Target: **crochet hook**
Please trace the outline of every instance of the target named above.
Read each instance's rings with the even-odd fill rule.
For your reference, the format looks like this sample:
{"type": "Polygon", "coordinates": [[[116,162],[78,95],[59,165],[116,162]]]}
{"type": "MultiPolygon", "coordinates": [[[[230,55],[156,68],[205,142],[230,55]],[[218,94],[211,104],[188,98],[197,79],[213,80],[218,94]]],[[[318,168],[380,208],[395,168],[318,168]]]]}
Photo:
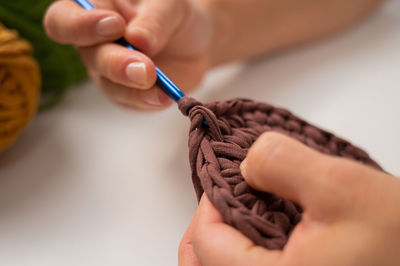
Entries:
{"type": "MultiPolygon", "coordinates": [[[[177,102],[185,95],[156,65],[157,79],[156,84],[172,99],[176,102],[177,102]]],[[[75,0],[75,2],[82,6],[84,9],[89,10],[95,9],[95,7],[92,3],[87,0],[75,0]]],[[[139,51],[139,50],[135,48],[130,44],[123,38],[120,39],[115,42],[131,50],[135,50],[139,51]]]]}

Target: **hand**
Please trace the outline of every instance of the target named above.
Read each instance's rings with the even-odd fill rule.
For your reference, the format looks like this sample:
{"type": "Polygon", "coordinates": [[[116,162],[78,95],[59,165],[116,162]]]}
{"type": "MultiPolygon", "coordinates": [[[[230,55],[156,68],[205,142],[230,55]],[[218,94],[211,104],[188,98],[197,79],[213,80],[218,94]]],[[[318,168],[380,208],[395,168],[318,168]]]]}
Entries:
{"type": "Polygon", "coordinates": [[[50,6],[44,20],[44,25],[49,36],[57,42],[77,46],[92,78],[114,102],[130,108],[147,109],[162,109],[169,105],[170,99],[155,86],[156,76],[155,63],[181,88],[187,91],[196,86],[210,67],[236,60],[251,58],[315,40],[331,34],[353,23],[376,7],[382,0],[348,1],[321,1],[299,0],[278,1],[242,0],[92,0],[97,9],[86,11],[71,0],[59,0],[50,6]],[[123,37],[142,52],[128,50],[110,42],[123,37]]]}
{"type": "Polygon", "coordinates": [[[191,265],[227,265],[231,266],[252,265],[291,266],[330,265],[334,266],[359,265],[368,266],[385,265],[400,265],[400,255],[398,245],[400,234],[400,181],[394,177],[352,161],[321,154],[288,137],[275,133],[265,133],[256,142],[249,151],[247,158],[241,165],[242,173],[248,183],[256,189],[273,193],[296,202],[301,205],[304,211],[303,218],[294,230],[283,251],[271,251],[255,245],[248,239],[233,228],[223,223],[222,218],[218,212],[204,195],[201,202],[192,222],[184,236],[179,251],[179,261],[182,266],[191,265]]]}
{"type": "Polygon", "coordinates": [[[212,33],[212,23],[209,15],[200,1],[186,0],[91,0],[97,9],[89,11],[85,10],[73,1],[63,0],[56,2],[50,6],[45,16],[44,23],[48,35],[57,42],[64,44],[72,44],[77,46],[92,78],[114,102],[130,108],[147,109],[163,109],[172,101],[155,85],[156,78],[155,63],[175,82],[183,89],[190,89],[199,83],[209,65],[209,50],[212,33]],[[137,48],[144,52],[132,51],[111,42],[123,36],[137,48]]]}

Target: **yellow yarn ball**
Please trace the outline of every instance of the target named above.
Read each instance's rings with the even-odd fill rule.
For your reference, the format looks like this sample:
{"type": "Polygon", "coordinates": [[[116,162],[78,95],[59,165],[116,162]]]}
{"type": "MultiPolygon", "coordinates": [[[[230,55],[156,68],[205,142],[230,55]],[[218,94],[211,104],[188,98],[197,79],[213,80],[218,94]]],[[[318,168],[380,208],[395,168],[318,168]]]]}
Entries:
{"type": "Polygon", "coordinates": [[[0,153],[13,144],[34,115],[37,109],[41,84],[40,73],[38,64],[32,56],[32,46],[27,42],[19,38],[17,32],[8,30],[0,22],[0,153]]]}

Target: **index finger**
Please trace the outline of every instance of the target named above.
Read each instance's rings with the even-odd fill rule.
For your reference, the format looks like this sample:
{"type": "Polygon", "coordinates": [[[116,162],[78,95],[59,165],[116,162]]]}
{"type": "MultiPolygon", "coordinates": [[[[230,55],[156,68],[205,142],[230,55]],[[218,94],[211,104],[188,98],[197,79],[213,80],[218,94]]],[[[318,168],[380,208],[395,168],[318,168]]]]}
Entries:
{"type": "Polygon", "coordinates": [[[72,44],[78,46],[90,46],[104,42],[116,40],[124,34],[126,23],[123,17],[115,11],[106,9],[102,9],[86,10],[73,1],[68,1],[62,0],[52,4],[47,11],[44,18],[44,25],[48,36],[57,42],[64,44],[72,44]]]}

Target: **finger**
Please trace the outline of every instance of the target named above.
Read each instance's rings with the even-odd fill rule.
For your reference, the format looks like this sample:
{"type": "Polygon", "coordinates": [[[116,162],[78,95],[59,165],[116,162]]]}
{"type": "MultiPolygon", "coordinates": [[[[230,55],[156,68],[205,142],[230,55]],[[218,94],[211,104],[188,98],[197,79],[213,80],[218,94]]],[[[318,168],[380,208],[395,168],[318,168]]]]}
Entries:
{"type": "Polygon", "coordinates": [[[255,246],[252,242],[239,232],[224,223],[221,216],[209,200],[203,194],[198,210],[198,214],[197,221],[194,228],[192,241],[195,253],[203,266],[214,265],[228,265],[232,266],[253,265],[276,265],[281,255],[281,251],[270,251],[259,246],[255,246]]]}
{"type": "Polygon", "coordinates": [[[178,265],[181,266],[201,266],[201,265],[198,259],[193,250],[192,242],[192,238],[195,222],[196,224],[197,218],[197,211],[196,211],[190,223],[188,228],[185,233],[181,241],[178,251],[178,265]]]}
{"type": "Polygon", "coordinates": [[[111,43],[107,43],[96,46],[81,48],[80,51],[82,59],[88,68],[111,80],[115,83],[130,87],[134,87],[138,89],[148,89],[154,86],[157,78],[157,75],[154,63],[145,55],[137,51],[132,51],[124,47],[111,43]]]}
{"type": "Polygon", "coordinates": [[[188,10],[187,1],[169,0],[150,0],[143,2],[137,15],[128,25],[125,36],[129,42],[135,44],[135,47],[147,54],[152,56],[158,53],[166,44],[171,35],[175,32],[186,16],[188,16],[187,12],[188,10]]]}
{"type": "Polygon", "coordinates": [[[301,204],[304,209],[323,204],[327,210],[330,202],[338,202],[337,197],[343,200],[345,192],[358,186],[360,175],[362,179],[364,175],[356,174],[363,172],[365,167],[349,160],[340,159],[332,156],[324,155],[291,138],[275,132],[268,132],[260,136],[250,149],[246,158],[241,165],[242,174],[248,183],[255,189],[273,193],[301,204]]]}
{"type": "Polygon", "coordinates": [[[57,1],[49,7],[44,18],[44,23],[48,36],[59,43],[66,44],[72,44],[78,46],[88,46],[117,39],[123,35],[125,30],[125,20],[115,11],[103,9],[85,10],[77,4],[72,1],[57,1]]]}
{"type": "Polygon", "coordinates": [[[155,86],[148,90],[141,90],[123,86],[112,82],[106,78],[95,75],[94,74],[93,79],[104,92],[112,101],[121,106],[126,107],[130,109],[141,110],[158,110],[163,109],[169,106],[172,102],[168,96],[159,88],[155,86]]]}

